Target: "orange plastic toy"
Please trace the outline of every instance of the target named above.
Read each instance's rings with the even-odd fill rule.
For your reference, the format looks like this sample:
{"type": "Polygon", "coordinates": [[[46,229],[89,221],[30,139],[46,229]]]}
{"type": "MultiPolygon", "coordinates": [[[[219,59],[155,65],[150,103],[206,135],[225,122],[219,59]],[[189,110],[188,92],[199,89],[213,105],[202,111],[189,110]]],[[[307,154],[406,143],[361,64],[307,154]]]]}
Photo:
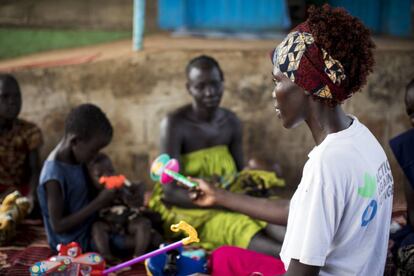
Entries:
{"type": "Polygon", "coordinates": [[[114,189],[121,188],[123,185],[130,186],[130,183],[128,179],[123,175],[116,175],[114,176],[103,176],[99,178],[99,182],[103,185],[105,185],[105,188],[108,189],[114,189]]]}

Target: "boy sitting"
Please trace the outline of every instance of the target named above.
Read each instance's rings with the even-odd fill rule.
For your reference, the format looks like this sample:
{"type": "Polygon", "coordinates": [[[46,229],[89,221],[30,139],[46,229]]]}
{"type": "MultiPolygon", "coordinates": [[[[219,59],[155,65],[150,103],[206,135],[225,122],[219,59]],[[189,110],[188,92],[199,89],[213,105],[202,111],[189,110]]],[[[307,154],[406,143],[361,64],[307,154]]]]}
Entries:
{"type": "MultiPolygon", "coordinates": [[[[161,242],[161,236],[152,227],[151,220],[143,215],[144,210],[143,203],[144,205],[145,183],[141,182],[135,183],[125,180],[123,184],[119,189],[119,193],[112,206],[101,210],[99,214],[99,220],[94,223],[92,227],[92,237],[94,244],[101,255],[109,262],[116,261],[118,257],[123,257],[133,253],[135,257],[143,254],[151,247],[157,247],[161,242]]],[[[113,165],[109,157],[103,153],[99,153],[93,161],[89,163],[88,168],[92,179],[96,187],[101,190],[105,189],[102,181],[102,177],[114,176],[116,173],[113,165]]]]}
{"type": "Polygon", "coordinates": [[[64,136],[46,160],[41,172],[38,190],[39,201],[50,247],[55,251],[58,244],[67,244],[74,241],[79,243],[84,253],[92,250],[91,229],[97,211],[109,205],[116,196],[117,191],[106,189],[97,194],[88,176],[86,165],[97,155],[100,150],[108,145],[112,138],[113,130],[110,122],[100,108],[92,104],[82,104],[72,110],[66,118],[64,136]]]}

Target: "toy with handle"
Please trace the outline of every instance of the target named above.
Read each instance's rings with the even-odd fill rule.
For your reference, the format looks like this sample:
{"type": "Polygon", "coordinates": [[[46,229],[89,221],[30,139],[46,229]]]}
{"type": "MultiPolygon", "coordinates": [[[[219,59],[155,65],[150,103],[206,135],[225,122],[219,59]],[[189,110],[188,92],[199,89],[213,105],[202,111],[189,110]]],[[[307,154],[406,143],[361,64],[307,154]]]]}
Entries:
{"type": "Polygon", "coordinates": [[[167,154],[162,154],[152,163],[151,170],[151,180],[158,181],[162,184],[168,184],[175,180],[180,182],[190,188],[196,187],[197,184],[189,180],[185,177],[179,173],[179,164],[177,160],[172,158],[167,154]]]}
{"type": "Polygon", "coordinates": [[[188,235],[188,237],[183,239],[182,240],[161,248],[140,256],[128,261],[107,269],[103,271],[104,276],[105,275],[130,266],[137,263],[141,262],[147,259],[177,248],[194,242],[199,242],[197,231],[190,225],[184,221],[181,221],[177,224],[171,225],[170,229],[175,232],[177,232],[181,230],[185,231],[188,235]]]}

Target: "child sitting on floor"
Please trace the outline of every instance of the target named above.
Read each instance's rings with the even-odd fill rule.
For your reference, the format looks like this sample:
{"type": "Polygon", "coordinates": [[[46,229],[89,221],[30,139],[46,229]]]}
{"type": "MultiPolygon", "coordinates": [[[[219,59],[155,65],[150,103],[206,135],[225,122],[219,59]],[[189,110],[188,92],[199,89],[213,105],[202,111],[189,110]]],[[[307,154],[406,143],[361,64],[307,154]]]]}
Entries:
{"type": "Polygon", "coordinates": [[[6,196],[15,190],[19,190],[22,195],[27,196],[32,208],[36,199],[36,190],[40,170],[39,149],[42,144],[42,134],[40,129],[34,124],[25,120],[18,118],[22,105],[22,98],[20,88],[18,82],[12,75],[6,74],[0,74],[0,202],[6,196]]]}
{"type": "Polygon", "coordinates": [[[96,196],[96,191],[88,176],[86,165],[97,155],[100,150],[108,145],[112,139],[113,129],[109,120],[99,107],[92,104],[82,104],[72,110],[66,118],[64,136],[56,147],[50,154],[44,164],[41,172],[38,190],[38,196],[50,248],[55,251],[58,244],[66,244],[74,241],[79,243],[83,251],[87,252],[92,250],[91,229],[97,211],[109,205],[116,196],[117,190],[105,189],[96,196]]]}
{"type": "MultiPolygon", "coordinates": [[[[399,275],[412,275],[414,272],[414,259],[413,255],[414,251],[414,205],[413,201],[414,197],[414,128],[411,129],[390,140],[390,146],[399,164],[403,170],[407,178],[405,185],[405,193],[407,204],[407,224],[401,229],[390,235],[391,249],[393,256],[393,261],[397,266],[399,275]]],[[[410,120],[411,125],[414,127],[414,78],[407,86],[405,96],[405,100],[406,112],[410,120]]]]}
{"type": "MultiPolygon", "coordinates": [[[[109,262],[116,261],[117,257],[124,257],[131,253],[138,256],[144,253],[151,247],[158,247],[161,242],[161,236],[156,231],[152,229],[151,220],[144,215],[144,205],[145,183],[141,182],[136,183],[125,181],[111,207],[103,209],[99,212],[99,220],[94,223],[92,227],[92,239],[99,253],[109,262]]],[[[89,163],[88,169],[92,179],[97,188],[101,190],[105,189],[99,179],[104,176],[112,176],[116,175],[114,167],[109,157],[103,153],[99,153],[93,161],[89,163]]]]}

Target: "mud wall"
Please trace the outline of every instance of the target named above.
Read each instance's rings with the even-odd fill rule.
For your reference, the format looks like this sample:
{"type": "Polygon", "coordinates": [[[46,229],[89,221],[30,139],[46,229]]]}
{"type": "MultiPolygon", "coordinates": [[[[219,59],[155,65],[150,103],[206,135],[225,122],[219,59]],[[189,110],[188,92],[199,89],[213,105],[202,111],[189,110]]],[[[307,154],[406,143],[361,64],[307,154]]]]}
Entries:
{"type": "MultiPolygon", "coordinates": [[[[176,51],[144,52],[136,53],[133,57],[68,67],[28,70],[15,73],[22,87],[24,102],[22,116],[36,122],[43,130],[45,141],[41,157],[46,157],[62,135],[64,118],[70,108],[84,102],[92,102],[102,107],[108,115],[115,128],[115,135],[112,143],[106,150],[113,158],[118,169],[133,178],[145,178],[147,174],[148,162],[158,154],[159,136],[159,123],[166,113],[190,101],[190,97],[185,89],[184,68],[189,59],[202,53],[212,55],[221,63],[226,78],[223,105],[237,113],[244,125],[244,151],[246,156],[260,156],[279,161],[284,169],[290,188],[294,188],[301,176],[301,170],[314,143],[310,134],[305,125],[292,130],[285,130],[274,114],[271,99],[272,82],[270,73],[271,69],[266,52],[261,50],[221,50],[199,51],[191,50],[176,51]]],[[[346,111],[355,115],[369,127],[384,147],[390,159],[397,185],[400,187],[404,177],[390,151],[387,140],[410,127],[405,111],[403,100],[405,85],[414,75],[414,52],[408,51],[377,50],[375,72],[370,76],[368,85],[343,106],[346,111]]]]}

